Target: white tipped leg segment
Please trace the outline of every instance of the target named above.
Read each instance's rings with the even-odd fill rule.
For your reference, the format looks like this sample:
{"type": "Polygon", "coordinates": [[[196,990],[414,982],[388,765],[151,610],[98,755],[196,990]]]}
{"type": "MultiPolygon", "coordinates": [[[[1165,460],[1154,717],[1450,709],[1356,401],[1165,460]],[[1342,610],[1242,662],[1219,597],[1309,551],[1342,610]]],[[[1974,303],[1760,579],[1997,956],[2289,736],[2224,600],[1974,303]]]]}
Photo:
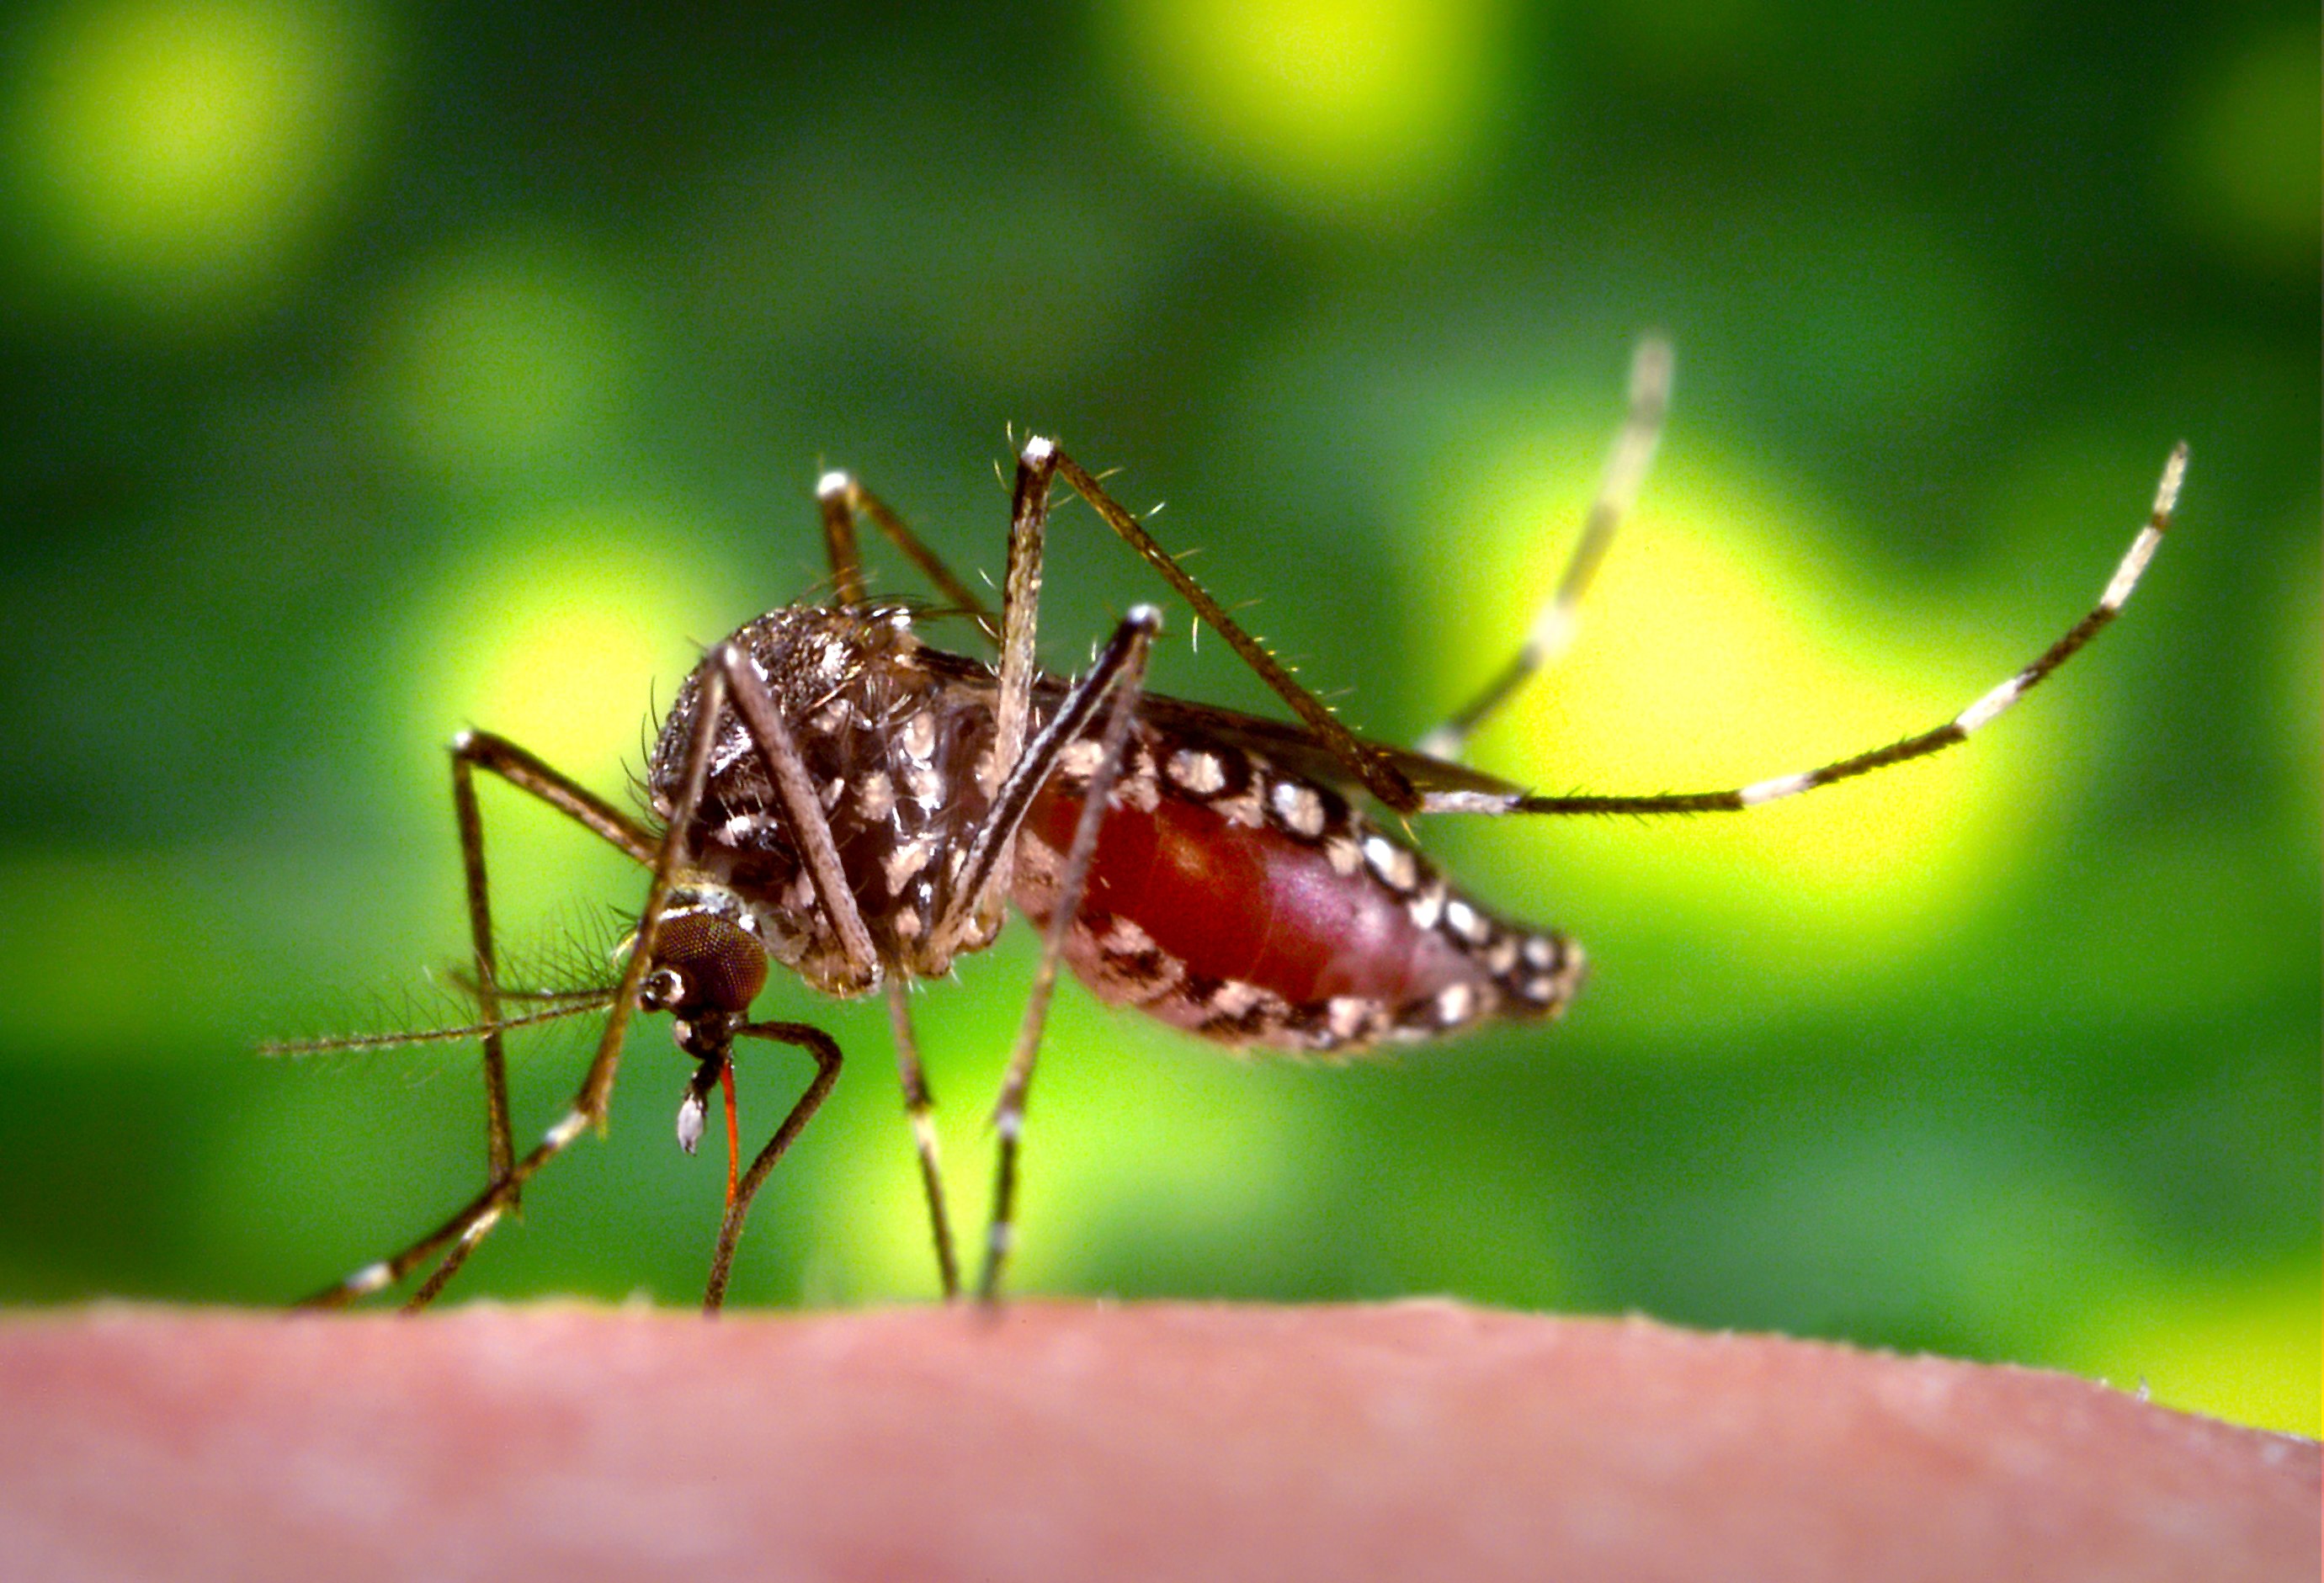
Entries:
{"type": "Polygon", "coordinates": [[[1737,795],[1740,803],[1745,807],[1756,806],[1801,794],[1814,788],[1819,783],[1812,773],[1800,773],[1767,779],[1742,788],[1737,795]]]}
{"type": "Polygon", "coordinates": [[[342,1290],[351,1298],[359,1298],[380,1291],[391,1284],[394,1278],[392,1268],[387,1261],[382,1260],[365,1265],[350,1275],[342,1284],[342,1290]]]}
{"type": "Polygon", "coordinates": [[[1957,745],[2018,702],[2108,625],[2127,602],[2170,527],[2186,471],[2188,453],[2183,443],[2172,451],[2163,473],[2151,513],[2109,580],[2098,603],[2027,667],[1984,694],[1947,723],[1809,770],[1762,780],[1733,790],[1628,796],[1583,795],[1524,797],[1509,811],[1535,814],[1628,814],[1656,815],[1748,809],[1938,752],[1957,745]]]}
{"type": "Polygon", "coordinates": [[[1634,351],[1628,387],[1628,410],[1608,458],[1580,540],[1552,595],[1540,606],[1517,652],[1471,702],[1418,741],[1420,753],[1449,760],[1459,760],[1471,734],[1532,676],[1567,651],[1578,630],[1580,604],[1617,530],[1639,493],[1656,449],[1668,407],[1674,357],[1670,343],[1658,336],[1648,336],[1634,351]]]}
{"type": "Polygon", "coordinates": [[[2189,448],[2183,441],[2174,447],[2160,479],[2150,518],[2122,560],[2101,597],[2099,608],[2111,612],[2118,610],[2127,602],[2161,543],[2175,511],[2188,466],[2189,448]]]}
{"type": "Polygon", "coordinates": [[[1954,724],[1964,736],[1975,731],[2014,704],[2024,695],[2024,684],[2023,676],[2014,676],[1992,689],[1956,717],[1954,724]]]}

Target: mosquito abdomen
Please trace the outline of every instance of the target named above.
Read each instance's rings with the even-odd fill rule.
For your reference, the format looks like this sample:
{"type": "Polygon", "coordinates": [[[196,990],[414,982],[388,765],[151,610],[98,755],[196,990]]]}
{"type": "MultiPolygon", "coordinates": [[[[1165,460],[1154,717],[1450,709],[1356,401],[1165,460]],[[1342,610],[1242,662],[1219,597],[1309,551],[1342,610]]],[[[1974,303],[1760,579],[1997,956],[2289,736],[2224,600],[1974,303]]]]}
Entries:
{"type": "MultiPolygon", "coordinates": [[[[1371,825],[1336,790],[1276,772],[1257,754],[1232,744],[1188,742],[1142,729],[1102,828],[1086,893],[1066,945],[1066,962],[1100,998],[1230,1045],[1348,1052],[1381,1040],[1434,1037],[1492,1017],[1554,1014],[1572,996],[1583,968],[1580,951],[1565,935],[1507,925],[1452,887],[1423,857],[1371,825]]],[[[1036,803],[1020,841],[1014,899],[1038,920],[1048,916],[1057,861],[1082,805],[1068,773],[1036,803]]]]}

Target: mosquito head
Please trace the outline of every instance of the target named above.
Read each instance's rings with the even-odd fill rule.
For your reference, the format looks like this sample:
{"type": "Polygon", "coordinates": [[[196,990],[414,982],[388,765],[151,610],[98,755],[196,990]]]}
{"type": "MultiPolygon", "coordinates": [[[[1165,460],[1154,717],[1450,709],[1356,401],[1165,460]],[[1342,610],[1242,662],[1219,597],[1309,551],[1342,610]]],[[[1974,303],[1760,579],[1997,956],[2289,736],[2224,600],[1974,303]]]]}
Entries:
{"type": "Polygon", "coordinates": [[[723,1084],[725,1090],[730,1151],[728,1190],[730,1206],[734,1196],[734,1106],[731,1054],[734,1039],[746,1025],[749,1008],[769,976],[769,954],[753,912],[731,888],[699,879],[673,885],[655,931],[653,959],[639,989],[639,1005],[644,1010],[671,1012],[676,1044],[698,1063],[681,1097],[676,1122],[677,1139],[686,1154],[695,1154],[704,1131],[710,1090],[723,1084]]]}
{"type": "Polygon", "coordinates": [[[678,1043],[692,1054],[721,1054],[768,977],[769,954],[751,910],[734,892],[720,885],[699,883],[674,887],[655,933],[653,962],[641,984],[638,1000],[642,1010],[671,1012],[676,1019],[678,1043]]]}

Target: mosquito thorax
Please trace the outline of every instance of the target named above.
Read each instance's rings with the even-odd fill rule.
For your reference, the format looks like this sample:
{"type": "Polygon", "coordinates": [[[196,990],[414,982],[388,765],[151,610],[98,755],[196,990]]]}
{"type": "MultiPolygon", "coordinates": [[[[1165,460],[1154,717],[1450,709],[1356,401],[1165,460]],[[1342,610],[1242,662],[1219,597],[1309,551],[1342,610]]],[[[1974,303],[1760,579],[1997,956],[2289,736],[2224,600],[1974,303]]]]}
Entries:
{"type": "MultiPolygon", "coordinates": [[[[887,971],[929,978],[949,972],[954,954],[989,943],[999,916],[961,941],[933,938],[954,875],[991,803],[993,684],[989,667],[924,649],[905,606],[782,608],[744,625],[730,638],[765,685],[808,773],[881,967],[868,978],[851,962],[819,901],[765,763],[731,703],[725,709],[687,842],[693,865],[749,902],[768,952],[823,993],[852,997],[875,989],[887,971]]],[[[664,722],[648,770],[655,811],[667,819],[678,794],[702,676],[687,680],[664,722]]]]}

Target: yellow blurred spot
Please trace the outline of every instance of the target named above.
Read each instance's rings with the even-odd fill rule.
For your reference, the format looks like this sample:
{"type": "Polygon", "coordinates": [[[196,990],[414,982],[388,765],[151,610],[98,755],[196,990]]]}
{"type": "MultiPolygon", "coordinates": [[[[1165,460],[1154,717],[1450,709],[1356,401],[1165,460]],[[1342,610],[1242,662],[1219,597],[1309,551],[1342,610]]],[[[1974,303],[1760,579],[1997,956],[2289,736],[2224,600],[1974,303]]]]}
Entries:
{"type": "Polygon", "coordinates": [[[443,259],[415,283],[387,332],[382,386],[385,419],[405,446],[427,465],[455,470],[494,472],[531,463],[576,442],[590,423],[604,415],[623,358],[612,317],[564,262],[516,246],[501,246],[443,259]]]}
{"type": "Polygon", "coordinates": [[[312,241],[332,189],[342,184],[369,140],[377,38],[370,17],[327,0],[125,0],[58,8],[31,44],[14,94],[6,155],[29,210],[22,242],[56,276],[165,306],[247,293],[275,277],[296,249],[312,241]]]}
{"type": "Polygon", "coordinates": [[[1263,188],[1293,207],[1378,214],[1378,207],[1438,191],[1484,141],[1513,51],[1508,6],[1496,0],[1130,0],[1117,10],[1116,46],[1129,90],[1196,158],[1263,188]]]}
{"type": "MultiPolygon", "coordinates": [[[[1655,793],[1728,789],[1804,770],[1942,723],[2034,654],[2054,632],[1994,636],[1942,598],[1909,586],[1872,590],[1812,557],[1828,536],[1802,508],[1748,479],[1708,469],[1698,457],[1659,463],[1644,506],[1625,527],[1585,603],[1575,647],[1479,738],[1471,761],[1545,792],[1655,793]]],[[[1526,864],[1556,865],[1561,892],[1589,891],[1640,916],[1682,912],[1724,934],[1780,917],[1788,931],[1821,926],[1837,952],[1876,952],[1878,939],[1933,932],[2021,846],[2041,797],[2036,755],[1980,752],[1980,746],[1741,813],[1652,821],[1578,821],[1496,849],[1526,864]]],[[[1558,575],[1589,499],[1603,437],[1527,441],[1484,474],[1478,493],[1434,510],[1433,520],[1477,524],[1462,554],[1441,538],[1416,550],[1429,563],[1418,584],[1435,590],[1434,630],[1465,634],[1461,678],[1442,684],[1448,699],[1474,686],[1514,645],[1558,575]],[[1551,474],[1541,457],[1574,459],[1551,474]]]]}
{"type": "MultiPolygon", "coordinates": [[[[506,736],[626,811],[639,812],[631,778],[642,774],[657,719],[699,655],[697,644],[721,635],[700,629],[706,586],[686,524],[653,509],[570,508],[483,534],[474,554],[447,573],[440,595],[418,611],[392,685],[410,758],[441,760],[445,744],[465,725],[506,736]]],[[[513,878],[530,899],[567,907],[604,866],[602,844],[563,818],[543,813],[511,816],[522,798],[488,790],[485,820],[500,883],[513,878]]],[[[441,824],[447,862],[456,850],[447,815],[441,824]]]]}
{"type": "Polygon", "coordinates": [[[2144,1385],[2155,1402],[2244,1424],[2316,1437],[2324,1424],[2324,1368],[2319,1368],[2319,1327],[2324,1327],[2324,1291],[2312,1256],[2278,1273],[2234,1286],[2181,1285],[2157,1302],[2149,1293],[2098,1320],[2089,1339],[2070,1359],[2070,1366],[2129,1389],[2144,1385]]]}
{"type": "Polygon", "coordinates": [[[567,773],[586,778],[614,777],[637,761],[641,730],[653,704],[666,707],[678,680],[699,657],[694,642],[720,635],[687,630],[702,604],[685,526],[650,508],[576,508],[508,525],[452,574],[444,600],[423,613],[408,714],[429,741],[441,742],[464,722],[512,736],[567,773]]]}

